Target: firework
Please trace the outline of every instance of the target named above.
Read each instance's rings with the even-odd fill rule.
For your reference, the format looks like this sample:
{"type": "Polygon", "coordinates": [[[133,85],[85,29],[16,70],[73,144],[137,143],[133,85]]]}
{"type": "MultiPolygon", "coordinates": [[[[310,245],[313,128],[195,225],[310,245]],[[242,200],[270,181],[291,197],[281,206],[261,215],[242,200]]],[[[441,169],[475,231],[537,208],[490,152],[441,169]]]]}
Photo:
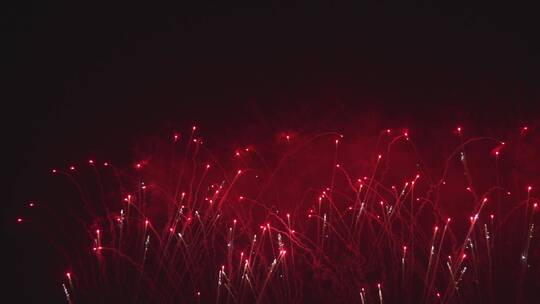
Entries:
{"type": "MultiPolygon", "coordinates": [[[[253,145],[231,151],[230,157],[216,156],[206,147],[194,126],[188,134],[173,133],[172,139],[160,141],[156,149],[146,154],[129,169],[92,159],[81,165],[66,165],[67,170],[53,169],[52,174],[77,190],[77,198],[73,203],[73,216],[60,221],[76,220],[80,230],[56,234],[58,243],[68,247],[70,243],[59,235],[72,234],[85,237],[73,247],[77,249],[66,261],[67,274],[61,285],[67,302],[118,302],[293,303],[307,302],[378,303],[441,303],[491,301],[504,297],[520,302],[531,297],[530,284],[538,274],[538,243],[535,237],[538,203],[532,187],[509,179],[510,172],[502,167],[520,153],[494,137],[467,138],[461,126],[454,131],[455,146],[441,166],[440,173],[427,169],[409,130],[399,132],[388,129],[381,131],[368,150],[348,152],[346,136],[332,132],[305,137],[283,133],[269,152],[259,150],[253,145]],[[485,165],[474,166],[478,154],[485,165]],[[492,185],[486,175],[497,176],[492,185]]],[[[531,131],[523,127],[516,136],[520,140],[531,131]]],[[[16,220],[23,225],[23,217],[16,220]]]]}

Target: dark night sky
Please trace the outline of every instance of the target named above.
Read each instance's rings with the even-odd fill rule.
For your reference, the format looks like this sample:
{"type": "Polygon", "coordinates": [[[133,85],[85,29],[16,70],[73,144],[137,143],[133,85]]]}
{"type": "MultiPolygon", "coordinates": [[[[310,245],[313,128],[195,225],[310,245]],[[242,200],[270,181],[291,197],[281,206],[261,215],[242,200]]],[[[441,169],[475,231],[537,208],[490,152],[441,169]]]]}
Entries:
{"type": "Polygon", "coordinates": [[[4,171],[3,227],[8,236],[2,247],[11,270],[1,276],[16,278],[2,288],[28,294],[24,300],[33,301],[41,296],[56,297],[61,290],[50,268],[33,268],[52,257],[46,254],[37,260],[28,252],[37,248],[24,243],[13,222],[19,208],[40,191],[35,190],[49,168],[85,158],[89,155],[126,155],[140,134],[153,134],[174,126],[185,129],[195,122],[215,137],[231,138],[246,126],[259,126],[258,130],[326,128],[353,122],[359,117],[375,114],[390,127],[408,125],[419,128],[437,125],[453,126],[455,122],[469,122],[487,129],[538,121],[540,90],[540,25],[534,7],[499,5],[494,1],[452,3],[439,6],[421,2],[398,5],[380,4],[332,6],[304,3],[287,6],[272,4],[261,7],[226,6],[216,1],[198,6],[76,3],[52,4],[48,1],[3,8],[2,132],[4,171]]]}

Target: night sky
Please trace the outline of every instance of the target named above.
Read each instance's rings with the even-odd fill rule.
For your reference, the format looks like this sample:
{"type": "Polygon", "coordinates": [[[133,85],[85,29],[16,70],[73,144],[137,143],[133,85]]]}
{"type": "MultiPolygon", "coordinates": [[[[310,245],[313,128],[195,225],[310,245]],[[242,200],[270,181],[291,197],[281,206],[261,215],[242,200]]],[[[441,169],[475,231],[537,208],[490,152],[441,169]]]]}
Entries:
{"type": "Polygon", "coordinates": [[[540,20],[534,7],[512,3],[458,1],[437,5],[420,2],[397,5],[367,2],[362,5],[320,5],[307,1],[289,5],[274,3],[258,7],[214,2],[197,5],[111,4],[40,1],[2,8],[2,143],[4,177],[2,207],[3,233],[2,296],[13,295],[21,302],[64,301],[60,283],[64,265],[62,259],[46,248],[46,241],[32,238],[33,230],[16,225],[15,220],[26,202],[40,200],[40,195],[47,192],[50,168],[84,160],[91,156],[129,162],[139,137],[188,129],[195,123],[211,145],[225,144],[228,148],[287,130],[316,132],[331,129],[352,129],[355,124],[368,122],[378,128],[406,126],[420,133],[427,129],[452,130],[459,122],[482,134],[493,134],[505,128],[518,128],[525,124],[534,126],[540,122],[540,20]]]}

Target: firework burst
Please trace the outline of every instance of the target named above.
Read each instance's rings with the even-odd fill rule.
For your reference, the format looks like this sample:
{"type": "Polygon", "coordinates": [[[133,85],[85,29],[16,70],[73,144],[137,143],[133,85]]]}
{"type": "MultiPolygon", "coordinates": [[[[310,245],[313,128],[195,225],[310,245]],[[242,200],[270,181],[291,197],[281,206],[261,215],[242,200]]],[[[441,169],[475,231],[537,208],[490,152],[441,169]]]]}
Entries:
{"type": "MultiPolygon", "coordinates": [[[[416,146],[409,130],[384,130],[374,139],[360,146],[338,133],[329,132],[309,137],[283,132],[271,148],[259,150],[255,145],[238,148],[225,157],[213,155],[194,127],[187,134],[173,133],[170,139],[160,141],[131,168],[123,168],[93,159],[50,171],[54,176],[78,192],[67,217],[58,218],[59,232],[50,232],[66,251],[66,275],[60,286],[68,303],[108,302],[279,303],[321,302],[334,303],[416,303],[493,302],[502,298],[520,302],[530,299],[538,282],[538,244],[536,237],[538,202],[533,187],[514,177],[511,167],[519,158],[519,145],[529,130],[525,127],[510,140],[515,147],[491,137],[468,138],[461,126],[449,133],[454,144],[447,156],[430,170],[421,155],[432,153],[416,146]]],[[[26,225],[26,218],[19,217],[15,221],[26,225]]]]}

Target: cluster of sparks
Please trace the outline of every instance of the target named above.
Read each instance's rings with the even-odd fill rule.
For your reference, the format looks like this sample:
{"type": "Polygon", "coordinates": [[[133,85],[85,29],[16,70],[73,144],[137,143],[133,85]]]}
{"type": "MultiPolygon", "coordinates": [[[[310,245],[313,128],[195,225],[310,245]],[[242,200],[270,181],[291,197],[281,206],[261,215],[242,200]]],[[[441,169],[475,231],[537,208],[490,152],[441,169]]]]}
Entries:
{"type": "MultiPolygon", "coordinates": [[[[451,216],[440,203],[442,189],[453,181],[447,179],[446,170],[438,179],[426,178],[421,169],[409,176],[401,176],[402,186],[388,184],[385,177],[390,169],[384,159],[398,142],[414,146],[409,131],[382,130],[376,142],[382,147],[372,158],[370,171],[356,175],[339,162],[339,148],[345,138],[341,134],[329,132],[302,140],[295,134],[281,134],[286,151],[274,169],[269,169],[260,151],[250,146],[233,151],[230,170],[215,160],[194,127],[185,137],[175,132],[167,146],[173,151],[165,162],[169,173],[162,184],[152,178],[163,169],[149,160],[137,162],[129,174],[122,174],[112,163],[88,160],[86,164],[51,170],[53,175],[67,178],[78,190],[83,208],[90,219],[82,227],[88,237],[87,250],[82,248],[80,257],[73,257],[61,286],[68,303],[117,297],[126,302],[159,302],[276,303],[325,302],[368,303],[402,302],[451,303],[470,298],[493,301],[501,284],[496,278],[507,268],[515,269],[511,279],[517,283],[503,292],[513,291],[517,300],[525,295],[519,287],[527,279],[531,264],[530,253],[538,245],[534,242],[538,200],[528,184],[523,191],[497,184],[479,194],[469,170],[467,147],[478,141],[487,141],[493,148],[485,153],[493,157],[494,174],[505,174],[496,170],[507,143],[491,138],[465,138],[462,127],[455,128],[456,148],[448,158],[446,167],[457,162],[465,174],[465,187],[460,190],[470,194],[471,213],[460,219],[451,216]],[[278,204],[266,193],[279,192],[280,182],[276,175],[288,158],[307,149],[314,141],[331,142],[332,164],[308,164],[328,168],[327,184],[317,189],[305,189],[304,200],[278,204]],[[98,177],[98,194],[90,194],[80,185],[88,180],[88,176],[98,177]],[[509,257],[502,247],[509,242],[519,251],[519,255],[509,257]],[[510,226],[515,238],[503,240],[504,230],[510,226]]],[[[517,136],[524,137],[528,130],[525,126],[517,136]]],[[[27,218],[17,217],[16,221],[24,225],[27,218]]],[[[27,208],[37,207],[33,201],[27,208]]]]}

